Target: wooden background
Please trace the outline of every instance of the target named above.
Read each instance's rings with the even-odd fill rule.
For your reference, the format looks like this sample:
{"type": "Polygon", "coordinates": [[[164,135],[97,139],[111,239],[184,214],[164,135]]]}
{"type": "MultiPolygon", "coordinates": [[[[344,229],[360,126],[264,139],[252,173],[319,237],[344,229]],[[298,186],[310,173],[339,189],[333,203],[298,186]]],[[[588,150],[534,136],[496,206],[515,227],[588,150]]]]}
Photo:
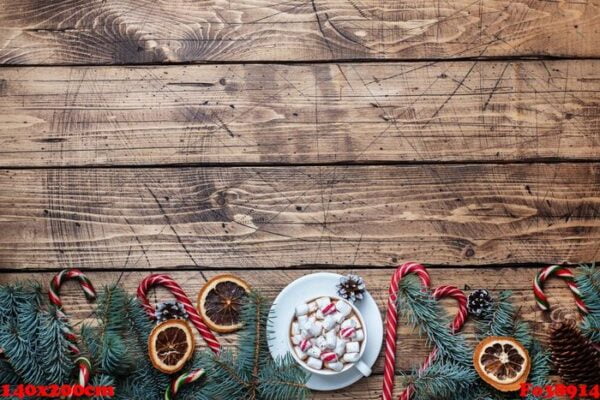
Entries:
{"type": "MultiPolygon", "coordinates": [[[[547,263],[576,263],[598,260],[600,192],[600,0],[471,0],[404,2],[393,0],[205,0],[55,0],[0,0],[0,283],[31,277],[46,282],[60,269],[71,266],[85,269],[98,287],[119,279],[131,292],[148,272],[168,271],[194,296],[206,279],[224,271],[235,272],[272,297],[295,278],[314,271],[354,272],[363,276],[382,310],[394,265],[409,260],[428,263],[435,284],[453,284],[463,288],[512,289],[522,315],[545,340],[550,320],[574,316],[572,301],[562,282],[549,282],[554,312],[545,316],[535,309],[530,286],[536,270],[547,263]]],[[[377,399],[381,390],[382,361],[380,357],[372,376],[340,392],[314,394],[315,399],[377,399]]],[[[414,332],[403,327],[399,345],[397,374],[418,366],[428,350],[414,332]]],[[[65,291],[67,306],[76,319],[89,318],[91,308],[72,284],[65,291]]],[[[235,346],[235,334],[221,337],[226,344],[235,346]]]]}

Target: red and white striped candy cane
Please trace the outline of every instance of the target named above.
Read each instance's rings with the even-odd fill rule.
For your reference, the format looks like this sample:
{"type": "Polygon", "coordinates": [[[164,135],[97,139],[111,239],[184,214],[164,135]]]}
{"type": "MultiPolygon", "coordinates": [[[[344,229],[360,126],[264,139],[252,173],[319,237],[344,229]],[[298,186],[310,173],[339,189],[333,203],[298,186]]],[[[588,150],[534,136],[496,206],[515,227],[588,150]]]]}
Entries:
{"type": "Polygon", "coordinates": [[[543,284],[550,276],[556,276],[564,280],[573,294],[577,306],[579,310],[583,315],[587,315],[589,311],[582,298],[573,273],[567,268],[557,265],[551,265],[540,270],[536,275],[533,282],[533,289],[536,301],[540,309],[544,311],[549,311],[549,305],[547,297],[543,291],[543,284]]]}
{"type": "Polygon", "coordinates": [[[385,352],[384,378],[383,383],[383,392],[382,396],[383,400],[391,400],[394,382],[395,363],[396,351],[397,323],[397,296],[400,280],[409,274],[416,274],[419,278],[422,284],[425,289],[430,287],[430,278],[425,267],[417,263],[407,262],[396,269],[390,283],[387,307],[386,321],[385,352]]]}
{"type": "MultiPolygon", "coordinates": [[[[78,269],[65,269],[56,275],[51,281],[49,291],[49,301],[56,306],[57,313],[59,317],[66,322],[63,332],[69,343],[68,345],[71,352],[75,355],[80,355],[81,352],[77,344],[77,337],[68,323],[68,318],[63,309],[63,305],[60,296],[60,289],[64,282],[68,280],[77,280],[84,292],[86,298],[89,302],[96,300],[96,292],[90,280],[78,269]]],[[[85,357],[81,356],[75,360],[79,370],[78,379],[79,384],[85,387],[89,382],[91,374],[91,361],[85,357]]]]}
{"type": "Polygon", "coordinates": [[[152,319],[156,319],[154,307],[150,303],[147,297],[148,291],[155,286],[162,286],[170,291],[178,302],[182,303],[188,315],[189,319],[199,332],[211,350],[218,354],[221,350],[221,346],[217,339],[211,331],[206,325],[186,294],[182,289],[172,278],[165,274],[152,274],[144,279],[140,284],[137,291],[137,296],[146,312],[152,319]]]}
{"type": "MultiPolygon", "coordinates": [[[[432,295],[435,299],[439,299],[447,297],[453,298],[458,304],[458,311],[451,325],[452,332],[458,332],[463,326],[466,321],[468,315],[467,298],[461,290],[453,286],[447,286],[443,285],[435,289],[432,295]]],[[[434,348],[430,353],[421,367],[420,371],[427,370],[437,355],[438,349],[434,348]]],[[[399,398],[401,400],[409,400],[415,392],[414,385],[409,385],[401,394],[399,398]]]]}

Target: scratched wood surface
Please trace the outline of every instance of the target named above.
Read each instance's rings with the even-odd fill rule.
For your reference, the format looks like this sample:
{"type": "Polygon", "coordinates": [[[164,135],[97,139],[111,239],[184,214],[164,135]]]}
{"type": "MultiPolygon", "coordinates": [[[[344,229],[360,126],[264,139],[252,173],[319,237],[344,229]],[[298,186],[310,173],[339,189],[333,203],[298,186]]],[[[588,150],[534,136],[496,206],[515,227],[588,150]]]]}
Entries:
{"type": "Polygon", "coordinates": [[[235,167],[43,169],[0,170],[0,260],[0,267],[25,269],[56,268],[67,264],[86,268],[175,268],[185,266],[208,268],[287,268],[305,265],[392,265],[407,259],[426,260],[433,264],[469,265],[540,262],[583,262],[595,260],[600,249],[597,244],[600,166],[596,163],[560,163],[556,164],[495,164],[392,166],[235,167]]]}
{"type": "MultiPolygon", "coordinates": [[[[85,269],[98,287],[119,280],[132,294],[144,275],[162,270],[171,274],[194,296],[207,278],[224,271],[238,274],[271,298],[293,280],[317,270],[361,274],[383,312],[388,283],[395,265],[408,259],[428,263],[434,284],[451,284],[467,289],[512,290],[521,314],[545,343],[550,322],[576,316],[569,293],[559,281],[548,282],[554,310],[547,316],[535,309],[530,288],[532,276],[543,263],[577,263],[598,260],[600,189],[600,0],[471,0],[404,2],[393,0],[251,0],[161,1],[139,0],[0,0],[0,285],[29,277],[46,283],[58,270],[71,265],[85,269]]],[[[334,393],[314,393],[314,399],[378,400],[381,390],[382,358],[380,354],[371,377],[334,393]]],[[[414,332],[402,325],[396,377],[401,386],[401,373],[418,366],[429,350],[414,332]]],[[[72,284],[64,291],[67,307],[77,321],[91,318],[92,308],[72,284]]],[[[235,347],[236,334],[221,337],[226,346],[235,347]]],[[[465,329],[472,343],[474,329],[469,322],[465,329]]]]}
{"type": "Polygon", "coordinates": [[[7,68],[0,70],[0,166],[158,165],[196,163],[224,164],[349,163],[433,161],[532,161],[566,159],[597,159],[600,122],[600,62],[593,60],[572,61],[531,61],[356,64],[188,66],[174,67],[7,68]]]}
{"type": "Polygon", "coordinates": [[[600,38],[598,24],[600,13],[598,0],[539,1],[525,0],[472,0],[403,2],[395,0],[293,0],[289,1],[267,0],[238,1],[216,0],[197,2],[186,0],[164,1],[138,0],[66,0],[47,2],[40,0],[1,0],[0,6],[0,64],[125,64],[159,62],[334,60],[341,59],[401,59],[547,55],[558,56],[593,57],[600,55],[597,43],[600,38]]]}

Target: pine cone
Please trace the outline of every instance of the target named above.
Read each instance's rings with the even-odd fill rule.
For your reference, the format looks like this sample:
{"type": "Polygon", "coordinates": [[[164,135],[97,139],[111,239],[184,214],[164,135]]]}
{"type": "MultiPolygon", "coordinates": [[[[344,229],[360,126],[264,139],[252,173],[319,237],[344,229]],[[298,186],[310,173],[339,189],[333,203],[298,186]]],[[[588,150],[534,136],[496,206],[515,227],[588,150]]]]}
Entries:
{"type": "Polygon", "coordinates": [[[184,308],[182,304],[176,301],[169,301],[160,303],[156,306],[155,313],[158,322],[162,322],[166,321],[170,319],[187,319],[188,317],[187,313],[184,308]]]}
{"type": "Polygon", "coordinates": [[[600,383],[600,352],[593,343],[586,337],[581,332],[573,321],[572,321],[553,326],[550,341],[550,346],[552,353],[552,359],[555,366],[564,383],[569,384],[583,384],[592,385],[600,383]]]}
{"type": "Polygon", "coordinates": [[[474,291],[469,295],[468,300],[468,310],[470,314],[476,317],[480,317],[482,314],[486,313],[491,309],[493,304],[493,300],[488,290],[483,289],[479,289],[474,291]]]}
{"type": "Polygon", "coordinates": [[[357,300],[362,300],[364,296],[365,289],[366,287],[363,279],[356,275],[351,274],[340,278],[340,283],[337,285],[338,293],[341,297],[353,303],[357,300]]]}

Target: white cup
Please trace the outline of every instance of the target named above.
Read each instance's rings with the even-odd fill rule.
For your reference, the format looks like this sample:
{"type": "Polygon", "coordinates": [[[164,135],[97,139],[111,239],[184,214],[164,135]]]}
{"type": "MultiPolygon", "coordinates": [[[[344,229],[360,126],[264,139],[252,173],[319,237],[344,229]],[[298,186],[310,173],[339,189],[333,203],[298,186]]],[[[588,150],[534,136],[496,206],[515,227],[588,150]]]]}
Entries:
{"type": "Polygon", "coordinates": [[[354,314],[359,320],[364,333],[364,338],[361,344],[358,361],[351,363],[346,363],[341,371],[335,371],[324,368],[319,370],[311,368],[302,360],[298,357],[294,349],[294,345],[291,340],[291,326],[295,319],[295,314],[293,314],[289,323],[288,334],[288,344],[291,353],[296,362],[303,368],[314,374],[325,376],[331,376],[340,374],[348,370],[353,367],[356,367],[361,374],[366,377],[370,375],[372,371],[370,367],[362,360],[363,355],[365,351],[368,338],[367,332],[367,328],[361,313],[353,304],[341,298],[334,296],[317,296],[319,297],[312,298],[306,301],[307,304],[321,297],[328,297],[333,300],[345,302],[351,306],[354,314]]]}

